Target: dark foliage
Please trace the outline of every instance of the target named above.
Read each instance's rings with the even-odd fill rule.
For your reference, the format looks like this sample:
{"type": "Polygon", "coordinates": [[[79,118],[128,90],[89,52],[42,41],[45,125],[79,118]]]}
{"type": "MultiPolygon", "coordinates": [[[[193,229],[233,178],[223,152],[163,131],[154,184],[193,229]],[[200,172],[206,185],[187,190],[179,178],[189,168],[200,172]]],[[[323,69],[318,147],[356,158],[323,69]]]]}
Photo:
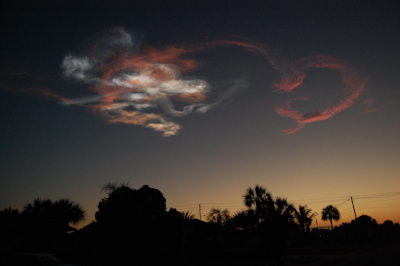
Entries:
{"type": "Polygon", "coordinates": [[[117,187],[111,192],[107,198],[102,199],[98,205],[99,210],[96,212],[95,217],[99,224],[106,226],[115,226],[120,228],[147,227],[162,221],[166,213],[166,201],[161,192],[146,185],[138,190],[130,188],[127,186],[124,185],[117,187]]]}
{"type": "Polygon", "coordinates": [[[331,225],[331,229],[333,229],[332,220],[334,220],[336,221],[340,219],[340,214],[337,208],[331,205],[330,205],[326,207],[322,210],[322,220],[327,221],[325,220],[329,220],[331,225]]]}
{"type": "MultiPolygon", "coordinates": [[[[249,188],[244,196],[244,203],[249,208],[230,217],[228,210],[212,209],[208,223],[195,219],[190,212],[182,213],[173,208],[166,210],[166,200],[160,191],[146,185],[137,190],[132,188],[128,184],[108,183],[102,188],[108,195],[99,202],[95,221],[82,229],[70,234],[64,234],[73,228],[68,226],[77,222],[84,217],[84,212],[79,205],[69,200],[63,199],[55,202],[37,199],[31,204],[27,204],[23,212],[9,208],[0,212],[1,246],[3,253],[20,252],[40,252],[53,253],[71,262],[85,266],[97,265],[124,265],[131,264],[144,265],[177,264],[202,265],[211,262],[222,265],[255,264],[275,265],[284,256],[297,247],[329,249],[333,244],[345,248],[348,243],[364,245],[379,241],[393,241],[400,238],[400,225],[387,220],[380,226],[369,216],[363,215],[349,223],[331,230],[309,231],[312,219],[316,214],[305,205],[296,210],[290,202],[284,198],[274,198],[262,187],[249,188]],[[193,263],[193,258],[197,258],[197,264],[193,263]]],[[[329,221],[340,217],[333,206],[327,206],[321,215],[329,221]]]]}
{"type": "MultiPolygon", "coordinates": [[[[172,208],[168,213],[166,210],[166,201],[162,193],[158,190],[145,185],[137,190],[131,188],[125,184],[112,183],[106,185],[104,190],[108,192],[108,196],[100,201],[98,205],[98,210],[95,215],[97,222],[92,225],[90,231],[86,230],[88,234],[95,234],[97,241],[92,241],[84,236],[87,246],[95,247],[95,252],[101,255],[101,260],[97,263],[104,264],[124,264],[130,262],[153,264],[157,264],[164,256],[170,256],[174,251],[178,250],[180,231],[183,224],[183,215],[172,208]],[[160,256],[154,256],[157,252],[160,256]]],[[[84,253],[82,256],[87,257],[84,253]]]]}
{"type": "Polygon", "coordinates": [[[47,233],[60,234],[65,234],[70,231],[74,231],[76,229],[70,226],[70,224],[75,224],[85,219],[85,212],[79,204],[75,203],[68,199],[61,199],[54,202],[48,199],[44,200],[39,199],[35,199],[33,203],[25,205],[23,213],[22,212],[25,229],[33,231],[46,231],[47,233]]]}

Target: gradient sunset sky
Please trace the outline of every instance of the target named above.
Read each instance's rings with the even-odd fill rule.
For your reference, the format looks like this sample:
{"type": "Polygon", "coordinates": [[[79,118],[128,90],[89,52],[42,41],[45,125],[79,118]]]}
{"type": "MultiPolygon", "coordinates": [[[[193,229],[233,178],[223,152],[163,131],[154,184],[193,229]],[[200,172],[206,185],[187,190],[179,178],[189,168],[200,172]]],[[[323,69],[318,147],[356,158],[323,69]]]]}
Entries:
{"type": "MultiPolygon", "coordinates": [[[[24,205],[38,198],[55,200],[66,197],[82,205],[87,212],[87,220],[77,225],[78,229],[93,221],[98,202],[107,195],[100,190],[106,182],[129,182],[130,186],[137,189],[146,184],[161,191],[167,201],[167,208],[173,207],[181,211],[191,211],[199,219],[199,203],[204,216],[211,208],[229,209],[232,213],[244,209],[243,196],[247,188],[262,185],[275,197],[285,197],[296,206],[305,204],[318,214],[329,204],[337,205],[343,217],[334,226],[355,219],[349,196],[354,199],[357,215],[367,214],[382,224],[385,220],[400,222],[400,11],[397,1],[109,1],[5,1],[1,3],[0,98],[0,210],[8,207],[22,209],[24,205]],[[155,90],[172,84],[177,84],[167,96],[155,90]],[[123,78],[110,79],[121,73],[121,67],[129,66],[133,73],[124,72],[123,78]],[[183,114],[184,108],[194,110],[183,114]]],[[[328,226],[318,215],[318,226],[328,226]]]]}

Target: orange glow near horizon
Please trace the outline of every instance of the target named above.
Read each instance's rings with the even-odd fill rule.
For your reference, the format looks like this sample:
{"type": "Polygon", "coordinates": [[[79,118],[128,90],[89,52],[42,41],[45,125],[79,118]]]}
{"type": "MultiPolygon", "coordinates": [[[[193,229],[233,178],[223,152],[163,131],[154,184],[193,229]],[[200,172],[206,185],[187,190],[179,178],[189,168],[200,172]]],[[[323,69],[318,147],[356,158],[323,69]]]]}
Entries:
{"type": "MultiPolygon", "coordinates": [[[[335,206],[339,204],[338,209],[340,213],[341,217],[338,221],[333,221],[333,226],[336,227],[344,223],[351,223],[355,218],[352,205],[349,196],[347,200],[337,199],[330,201],[323,198],[317,199],[318,198],[298,201],[292,201],[288,198],[289,203],[292,203],[297,209],[299,205],[305,205],[314,212],[319,213],[313,219],[311,228],[326,228],[330,227],[330,221],[323,221],[321,218],[322,209],[331,204],[335,206]],[[325,203],[313,203],[313,201],[322,201],[325,203]]],[[[370,200],[353,198],[357,216],[358,217],[365,215],[369,216],[376,220],[378,224],[383,224],[383,221],[390,220],[394,223],[400,223],[400,213],[397,211],[399,204],[397,203],[400,195],[389,197],[383,202],[389,202],[389,206],[385,206],[385,203],[375,203],[370,206],[370,200]]],[[[235,201],[214,204],[206,203],[201,204],[202,221],[207,221],[206,216],[212,208],[223,209],[229,209],[231,217],[237,212],[248,209],[239,198],[235,197],[235,201]]],[[[199,219],[199,203],[179,202],[173,205],[170,205],[167,197],[167,211],[170,208],[176,208],[179,212],[184,212],[188,211],[195,215],[195,219],[199,219]]],[[[94,221],[94,215],[97,210],[96,206],[87,210],[88,215],[88,219],[79,223],[76,227],[80,229],[94,221]]],[[[220,198],[209,198],[205,201],[209,202],[220,201],[220,198]]],[[[377,194],[371,194],[372,197],[377,194]]]]}
{"type": "MultiPolygon", "coordinates": [[[[147,16],[143,23],[149,23],[155,37],[146,44],[143,36],[122,28],[112,28],[90,38],[74,51],[70,46],[78,43],[94,26],[59,36],[60,28],[49,34],[41,23],[40,34],[27,33],[25,42],[11,43],[22,36],[23,27],[18,22],[5,46],[4,72],[0,75],[2,119],[2,156],[0,161],[2,174],[0,206],[20,209],[37,197],[55,199],[66,197],[82,205],[88,214],[86,221],[78,224],[78,229],[93,221],[98,204],[105,194],[100,187],[107,182],[129,183],[135,189],[148,185],[161,191],[167,202],[167,207],[189,212],[204,220],[211,208],[228,209],[231,214],[245,209],[243,195],[248,187],[263,186],[276,198],[285,198],[296,207],[303,204],[316,213],[319,227],[330,225],[329,221],[321,221],[321,210],[328,205],[338,206],[342,219],[333,222],[334,226],[354,220],[353,208],[348,198],[353,197],[357,216],[368,215],[381,224],[386,220],[400,223],[399,196],[387,194],[400,186],[400,103],[395,42],[383,42],[398,35],[389,35],[386,29],[375,35],[367,27],[354,34],[362,22],[350,28],[348,23],[338,30],[335,20],[325,19],[319,26],[325,30],[320,34],[311,32],[308,23],[279,23],[269,20],[273,25],[267,29],[243,27],[249,22],[245,16],[228,35],[218,35],[223,28],[219,18],[214,31],[198,34],[189,26],[186,33],[177,31],[187,26],[168,28],[149,21],[147,16]],[[42,41],[29,42],[32,36],[51,38],[45,46],[42,41]],[[24,96],[28,91],[45,97],[24,96]],[[201,41],[179,43],[185,39],[201,41]],[[200,203],[202,216],[198,216],[200,203]],[[328,28],[336,30],[332,35],[328,28]],[[65,55],[60,63],[60,55],[65,55]]],[[[375,18],[366,22],[378,29],[375,18]]],[[[311,227],[317,227],[315,218],[311,227]]],[[[284,15],[283,20],[292,18],[284,15]]]]}

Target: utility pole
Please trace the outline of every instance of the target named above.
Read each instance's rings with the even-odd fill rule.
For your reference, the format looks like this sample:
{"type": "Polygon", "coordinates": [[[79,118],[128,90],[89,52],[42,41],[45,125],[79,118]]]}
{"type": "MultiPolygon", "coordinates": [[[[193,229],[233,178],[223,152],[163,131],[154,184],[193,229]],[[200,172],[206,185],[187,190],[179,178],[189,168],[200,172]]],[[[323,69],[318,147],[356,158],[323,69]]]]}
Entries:
{"type": "Polygon", "coordinates": [[[200,220],[201,222],[201,204],[199,204],[199,210],[200,220]]]}
{"type": "Polygon", "coordinates": [[[355,209],[352,196],[351,195],[351,200],[354,212],[355,218],[356,219],[357,218],[355,209]]]}

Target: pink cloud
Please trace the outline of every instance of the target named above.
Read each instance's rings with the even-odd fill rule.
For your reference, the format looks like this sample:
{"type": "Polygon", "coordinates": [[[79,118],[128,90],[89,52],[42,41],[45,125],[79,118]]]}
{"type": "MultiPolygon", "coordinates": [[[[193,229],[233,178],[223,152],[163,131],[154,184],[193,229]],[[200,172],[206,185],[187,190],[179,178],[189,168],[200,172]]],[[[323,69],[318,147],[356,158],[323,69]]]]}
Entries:
{"type": "Polygon", "coordinates": [[[283,73],[283,78],[274,85],[279,88],[276,91],[290,92],[302,84],[303,80],[306,76],[305,71],[310,68],[326,68],[337,71],[341,74],[342,80],[345,86],[344,97],[335,105],[322,111],[318,111],[310,113],[303,114],[296,110],[293,110],[291,106],[291,102],[299,99],[290,99],[281,107],[276,107],[275,110],[279,115],[290,118],[297,122],[297,126],[294,128],[283,130],[286,134],[291,134],[301,129],[308,123],[326,120],[340,112],[352,106],[359,97],[365,88],[367,80],[360,75],[350,64],[342,60],[327,56],[319,55],[300,59],[296,63],[297,68],[293,68],[290,73],[283,73]]]}

